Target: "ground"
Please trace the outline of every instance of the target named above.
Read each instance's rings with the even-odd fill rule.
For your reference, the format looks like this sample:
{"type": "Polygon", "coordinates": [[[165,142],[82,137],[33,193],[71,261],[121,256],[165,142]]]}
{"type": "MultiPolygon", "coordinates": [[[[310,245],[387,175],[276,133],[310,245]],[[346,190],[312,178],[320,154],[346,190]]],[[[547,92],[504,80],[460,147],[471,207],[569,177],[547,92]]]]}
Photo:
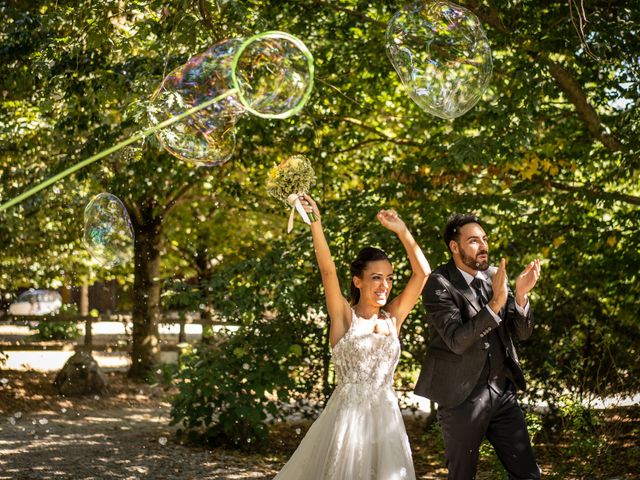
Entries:
{"type": "MultiPolygon", "coordinates": [[[[309,423],[286,423],[273,425],[267,444],[251,453],[178,444],[169,423],[170,406],[164,390],[159,386],[130,382],[122,372],[109,373],[111,388],[109,395],[71,399],[58,397],[51,386],[55,374],[29,371],[0,370],[0,479],[195,479],[202,480],[225,479],[272,479],[304,435],[309,423]]],[[[627,480],[640,478],[640,407],[607,410],[599,435],[608,435],[605,442],[593,442],[599,438],[585,440],[584,445],[562,434],[545,434],[535,447],[546,478],[627,480]],[[594,456],[595,461],[580,457],[581,453],[594,456]]],[[[406,417],[406,423],[413,450],[418,479],[446,479],[441,441],[436,427],[426,428],[424,417],[406,417]]],[[[478,479],[492,480],[501,478],[495,458],[490,454],[484,454],[478,479]]]]}

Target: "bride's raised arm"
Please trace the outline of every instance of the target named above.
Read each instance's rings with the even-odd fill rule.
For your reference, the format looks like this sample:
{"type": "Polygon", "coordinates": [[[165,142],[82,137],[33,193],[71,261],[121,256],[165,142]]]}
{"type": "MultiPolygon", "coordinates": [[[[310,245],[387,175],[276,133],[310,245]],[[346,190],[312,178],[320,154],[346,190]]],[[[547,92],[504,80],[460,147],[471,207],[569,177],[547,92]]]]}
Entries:
{"type": "Polygon", "coordinates": [[[403,221],[394,210],[381,210],[376,217],[383,226],[396,234],[406,250],[412,270],[412,275],[404,290],[390,303],[387,309],[390,314],[396,318],[396,327],[399,333],[402,324],[417,302],[431,272],[430,266],[424,254],[403,221]]]}
{"type": "Polygon", "coordinates": [[[351,314],[350,306],[348,302],[342,294],[340,287],[336,269],[323,230],[320,213],[316,203],[308,194],[304,194],[300,200],[307,212],[313,212],[317,220],[311,223],[311,229],[315,253],[320,272],[325,293],[328,314],[331,321],[330,326],[330,342],[333,347],[339,341],[346,332],[350,326],[351,314]]]}

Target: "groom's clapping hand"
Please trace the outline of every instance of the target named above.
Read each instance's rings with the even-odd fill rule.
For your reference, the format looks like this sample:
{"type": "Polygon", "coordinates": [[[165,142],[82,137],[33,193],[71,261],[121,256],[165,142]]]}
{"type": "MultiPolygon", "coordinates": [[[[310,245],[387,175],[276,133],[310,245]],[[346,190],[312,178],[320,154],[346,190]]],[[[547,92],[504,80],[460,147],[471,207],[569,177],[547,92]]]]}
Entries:
{"type": "Polygon", "coordinates": [[[528,292],[534,288],[540,275],[540,259],[535,259],[527,265],[523,271],[516,280],[515,291],[517,305],[523,306],[526,304],[528,292]]]}
{"type": "Polygon", "coordinates": [[[506,260],[502,258],[499,266],[492,280],[493,294],[488,306],[491,308],[494,313],[498,314],[507,301],[508,297],[508,289],[506,267],[506,260]]]}

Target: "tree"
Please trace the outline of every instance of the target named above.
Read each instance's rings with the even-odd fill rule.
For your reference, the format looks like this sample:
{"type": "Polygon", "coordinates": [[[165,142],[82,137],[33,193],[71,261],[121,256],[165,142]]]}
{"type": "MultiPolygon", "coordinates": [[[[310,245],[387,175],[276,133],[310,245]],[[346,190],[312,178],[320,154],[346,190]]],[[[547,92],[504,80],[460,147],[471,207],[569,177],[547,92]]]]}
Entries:
{"type": "MultiPolygon", "coordinates": [[[[3,170],[3,199],[25,188],[30,182],[59,171],[147,125],[139,115],[146,99],[162,78],[165,69],[176,66],[206,45],[205,32],[196,28],[199,19],[193,10],[186,11],[187,3],[138,2],[125,5],[121,2],[99,2],[95,4],[42,2],[36,7],[21,3],[3,7],[10,27],[3,35],[7,46],[3,51],[5,64],[13,67],[10,75],[4,77],[6,133],[16,143],[3,155],[3,164],[14,166],[3,170]],[[31,154],[29,159],[16,162],[26,153],[31,154]],[[44,158],[57,158],[56,162],[44,162],[44,158]],[[32,113],[25,118],[24,109],[32,113]]],[[[135,235],[132,375],[143,378],[158,359],[157,327],[160,296],[160,257],[163,247],[163,221],[194,185],[210,179],[211,171],[196,171],[194,166],[177,161],[164,152],[151,140],[110,158],[64,181],[73,185],[69,195],[53,205],[72,203],[64,211],[58,207],[50,224],[46,246],[53,253],[64,250],[73,261],[81,247],[78,241],[80,228],[79,221],[69,230],[67,218],[81,218],[78,212],[89,195],[106,190],[122,198],[130,214],[135,235]],[[76,196],[80,188],[84,193],[82,197],[76,196]]],[[[44,205],[48,192],[28,200],[14,210],[17,225],[34,228],[26,217],[32,211],[47,215],[44,205]]],[[[13,241],[14,248],[23,256],[28,245],[13,241]]],[[[7,264],[19,264],[27,260],[19,257],[19,261],[9,258],[7,264]]],[[[15,231],[7,230],[6,236],[15,235],[15,231]]]]}

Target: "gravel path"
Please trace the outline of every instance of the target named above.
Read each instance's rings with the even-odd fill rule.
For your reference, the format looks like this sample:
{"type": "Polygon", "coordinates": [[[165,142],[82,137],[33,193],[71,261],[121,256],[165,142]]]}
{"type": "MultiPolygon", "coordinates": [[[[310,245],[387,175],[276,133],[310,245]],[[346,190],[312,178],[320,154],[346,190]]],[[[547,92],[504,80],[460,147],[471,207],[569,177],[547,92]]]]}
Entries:
{"type": "Polygon", "coordinates": [[[245,455],[237,456],[222,450],[209,451],[175,444],[172,428],[168,426],[168,406],[159,408],[135,407],[90,411],[86,409],[63,409],[59,411],[41,411],[24,414],[17,413],[1,419],[0,444],[0,479],[150,479],[272,479],[278,466],[266,462],[264,457],[245,455]]]}
{"type": "Polygon", "coordinates": [[[0,480],[37,479],[101,480],[106,479],[194,479],[203,480],[226,479],[272,479],[283,463],[280,459],[220,449],[207,449],[177,444],[174,433],[175,427],[169,426],[169,405],[163,397],[167,394],[159,387],[130,383],[123,374],[110,374],[111,393],[103,397],[88,397],[73,399],[56,396],[51,386],[54,374],[0,370],[0,470],[0,480]]]}

